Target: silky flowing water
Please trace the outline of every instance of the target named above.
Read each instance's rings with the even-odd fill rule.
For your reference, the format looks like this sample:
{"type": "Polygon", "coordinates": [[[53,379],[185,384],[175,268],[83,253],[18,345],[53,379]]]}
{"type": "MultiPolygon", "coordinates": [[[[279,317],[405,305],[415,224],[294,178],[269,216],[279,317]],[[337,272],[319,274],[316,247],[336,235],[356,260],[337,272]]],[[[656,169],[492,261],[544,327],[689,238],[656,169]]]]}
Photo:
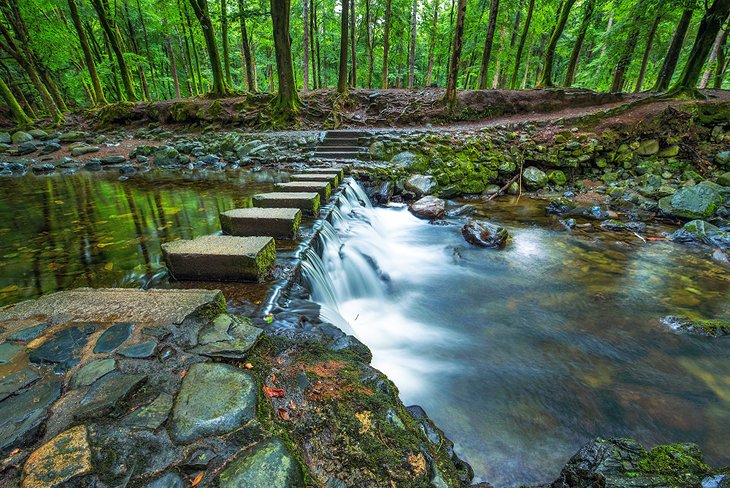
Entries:
{"type": "MultiPolygon", "coordinates": [[[[275,181],[285,180],[287,173],[229,172],[166,173],[162,172],[145,173],[121,182],[114,173],[102,172],[97,173],[83,172],[73,175],[33,176],[0,179],[0,259],[0,305],[36,297],[42,294],[77,287],[106,287],[111,286],[134,287],[167,286],[167,278],[161,256],[160,243],[180,238],[187,239],[219,231],[219,212],[234,208],[251,206],[252,194],[271,190],[275,181]]],[[[253,290],[245,286],[230,291],[265,295],[267,289],[253,290]]]]}
{"type": "Polygon", "coordinates": [[[503,223],[512,233],[511,245],[501,251],[476,248],[464,242],[458,225],[432,225],[411,215],[405,207],[373,208],[357,204],[362,198],[349,189],[332,221],[322,228],[323,255],[311,257],[305,268],[315,299],[324,304],[323,316],[354,334],[374,351],[373,364],[395,381],[406,404],[420,404],[456,444],[457,452],[474,467],[477,478],[502,487],[555,480],[562,465],[586,442],[597,436],[631,436],[650,447],[659,443],[693,441],[703,448],[707,461],[719,466],[730,464],[730,350],[725,340],[678,335],[665,329],[658,320],[668,314],[684,314],[696,317],[728,317],[730,274],[708,259],[707,252],[665,242],[644,242],[634,234],[584,230],[567,232],[544,214],[544,203],[523,198],[520,203],[477,204],[480,217],[503,223]]]}

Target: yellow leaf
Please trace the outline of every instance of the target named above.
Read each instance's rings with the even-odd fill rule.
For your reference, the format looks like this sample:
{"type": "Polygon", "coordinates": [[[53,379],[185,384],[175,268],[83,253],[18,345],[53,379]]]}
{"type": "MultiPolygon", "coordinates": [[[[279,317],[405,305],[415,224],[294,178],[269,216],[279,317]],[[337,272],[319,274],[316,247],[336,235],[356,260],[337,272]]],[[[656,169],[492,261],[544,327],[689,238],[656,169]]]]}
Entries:
{"type": "Polygon", "coordinates": [[[111,262],[109,262],[105,264],[104,267],[105,270],[110,271],[113,269],[114,264],[111,262]]]}
{"type": "Polygon", "coordinates": [[[361,424],[360,435],[368,432],[372,426],[372,420],[370,411],[366,410],[362,412],[356,412],[355,415],[361,424]]]}
{"type": "Polygon", "coordinates": [[[0,289],[0,292],[5,293],[9,293],[18,290],[18,286],[16,285],[10,285],[0,289]]]}

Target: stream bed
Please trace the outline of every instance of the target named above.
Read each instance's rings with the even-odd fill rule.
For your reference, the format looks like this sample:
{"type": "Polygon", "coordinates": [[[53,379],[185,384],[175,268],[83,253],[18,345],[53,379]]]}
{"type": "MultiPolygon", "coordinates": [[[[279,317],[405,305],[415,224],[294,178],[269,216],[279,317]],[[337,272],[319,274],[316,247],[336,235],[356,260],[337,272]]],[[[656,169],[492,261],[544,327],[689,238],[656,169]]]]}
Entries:
{"type": "Polygon", "coordinates": [[[544,213],[545,203],[523,198],[521,202],[475,203],[479,217],[506,225],[513,237],[505,250],[488,250],[466,244],[461,235],[459,222],[436,226],[412,216],[405,206],[382,208],[360,207],[351,194],[334,220],[336,231],[323,232],[326,245],[319,266],[328,284],[312,284],[314,298],[324,304],[326,317],[354,334],[374,351],[373,365],[388,375],[399,388],[404,404],[419,404],[456,444],[456,451],[475,468],[475,480],[487,481],[499,487],[554,481],[564,463],[586,442],[596,437],[627,436],[652,447],[657,444],[691,441],[701,445],[707,461],[719,467],[730,463],[730,352],[724,340],[679,335],[665,329],[658,320],[669,313],[699,317],[729,317],[730,274],[709,259],[706,251],[667,242],[644,242],[634,234],[600,231],[598,226],[568,232],[544,213]]]}

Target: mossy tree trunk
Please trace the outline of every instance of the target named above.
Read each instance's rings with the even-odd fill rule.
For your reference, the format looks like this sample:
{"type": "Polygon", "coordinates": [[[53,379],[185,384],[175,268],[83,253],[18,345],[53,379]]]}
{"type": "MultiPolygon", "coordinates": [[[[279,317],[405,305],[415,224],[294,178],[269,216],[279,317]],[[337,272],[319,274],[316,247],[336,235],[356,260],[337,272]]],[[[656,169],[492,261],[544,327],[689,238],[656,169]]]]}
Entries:
{"type": "Polygon", "coordinates": [[[584,4],[583,16],[570,56],[563,86],[570,87],[574,81],[580,55],[586,35],[589,26],[595,9],[595,0],[587,0],[584,4]]]}
{"type": "Polygon", "coordinates": [[[291,53],[291,43],[289,25],[291,0],[270,0],[271,12],[273,26],[275,55],[278,78],[278,93],[274,103],[276,109],[290,114],[296,111],[301,103],[295,85],[291,53]]]}
{"type": "Polygon", "coordinates": [[[90,76],[95,106],[101,106],[106,105],[107,101],[103,91],[102,85],[96,69],[96,65],[91,51],[89,43],[82,25],[75,0],[68,0],[69,7],[73,24],[77,33],[87,69],[90,76]]]}
{"type": "Polygon", "coordinates": [[[552,72],[553,72],[554,57],[558,42],[564,30],[572,7],[576,0],[562,0],[558,12],[558,19],[547,46],[545,53],[544,65],[541,78],[537,85],[540,87],[554,87],[552,72]]]}
{"type": "Polygon", "coordinates": [[[28,116],[20,105],[7,84],[0,77],[0,95],[6,102],[10,110],[13,120],[20,126],[26,126],[32,124],[32,119],[28,116]]]}
{"type": "Polygon", "coordinates": [[[106,34],[110,46],[113,52],[118,64],[127,100],[132,101],[136,101],[137,97],[134,86],[121,46],[121,42],[116,30],[112,28],[111,24],[107,16],[104,6],[100,0],[90,0],[96,12],[103,30],[106,34]]]}
{"type": "Polygon", "coordinates": [[[638,78],[636,83],[634,92],[638,93],[641,91],[645,76],[649,58],[655,36],[662,17],[661,14],[657,14],[647,37],[647,41],[642,60],[642,62],[638,78]]]}
{"type": "Polygon", "coordinates": [[[459,71],[459,66],[463,44],[464,22],[466,11],[466,0],[458,0],[457,13],[451,58],[450,62],[446,89],[445,100],[449,107],[455,108],[457,104],[457,95],[456,90],[459,71]]]}
{"type": "Polygon", "coordinates": [[[728,33],[730,33],[730,27],[724,30],[724,38],[720,45],[718,52],[716,70],[714,79],[713,88],[718,89],[722,88],[723,77],[728,65],[727,56],[727,45],[728,33]]]}
{"type": "Polygon", "coordinates": [[[715,0],[704,16],[699,26],[696,38],[684,69],[679,79],[669,92],[671,96],[687,95],[691,97],[701,97],[696,87],[704,65],[715,41],[717,35],[730,11],[730,0],[715,0]]]}
{"type": "Polygon", "coordinates": [[[221,0],[221,24],[222,38],[223,58],[223,62],[227,86],[232,87],[233,86],[231,72],[229,53],[228,25],[227,4],[227,0],[221,0]]]}
{"type": "Polygon", "coordinates": [[[196,17],[200,24],[208,53],[213,79],[213,84],[210,94],[214,97],[224,97],[229,95],[229,88],[226,82],[216,41],[215,32],[211,20],[207,0],[189,0],[196,17]]]}
{"type": "MultiPolygon", "coordinates": [[[[534,9],[535,0],[530,0],[528,6],[528,10],[521,36],[518,45],[517,51],[515,55],[514,70],[513,68],[512,77],[510,83],[510,88],[515,90],[521,58],[529,31],[534,9]]],[[[525,68],[525,78],[527,75],[527,71],[529,64],[529,55],[525,68]]]]}
{"type": "Polygon", "coordinates": [[[668,50],[661,67],[655,84],[651,91],[656,92],[663,92],[667,90],[677,65],[681,51],[690,23],[693,13],[693,9],[685,9],[677,25],[668,50]]]}

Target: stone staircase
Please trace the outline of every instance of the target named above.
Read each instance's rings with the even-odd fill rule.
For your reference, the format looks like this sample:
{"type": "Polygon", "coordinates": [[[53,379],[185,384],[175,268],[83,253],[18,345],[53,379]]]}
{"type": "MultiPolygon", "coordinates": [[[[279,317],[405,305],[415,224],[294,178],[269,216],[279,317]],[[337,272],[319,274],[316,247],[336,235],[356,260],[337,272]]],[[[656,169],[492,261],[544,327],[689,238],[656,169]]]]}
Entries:
{"type": "Polygon", "coordinates": [[[324,137],[315,150],[313,157],[317,159],[336,160],[346,160],[359,159],[367,149],[364,145],[364,138],[369,137],[369,132],[360,130],[331,130],[326,132],[324,137]]]}
{"type": "Polygon", "coordinates": [[[177,280],[261,282],[270,276],[276,260],[276,239],[292,240],[296,239],[302,215],[317,218],[321,206],[337,191],[344,177],[344,169],[340,167],[313,168],[291,176],[291,182],[277,184],[274,192],[253,195],[253,208],[232,209],[221,213],[220,219],[223,235],[208,235],[189,240],[179,240],[162,244],[163,255],[172,276],[177,280]]]}

